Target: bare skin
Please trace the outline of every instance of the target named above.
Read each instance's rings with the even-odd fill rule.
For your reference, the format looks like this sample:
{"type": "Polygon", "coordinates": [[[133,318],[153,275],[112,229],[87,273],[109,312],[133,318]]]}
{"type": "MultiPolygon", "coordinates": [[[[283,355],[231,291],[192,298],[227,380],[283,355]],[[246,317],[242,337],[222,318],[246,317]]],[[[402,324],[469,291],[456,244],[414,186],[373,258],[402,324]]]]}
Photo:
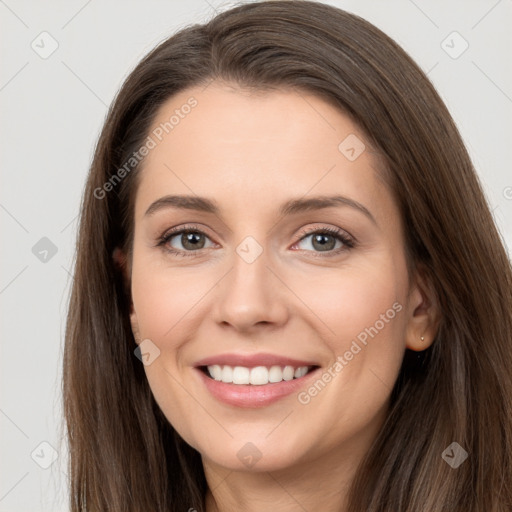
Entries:
{"type": "Polygon", "coordinates": [[[357,466],[382,426],[405,349],[424,350],[435,336],[437,311],[430,287],[419,275],[407,275],[402,222],[393,196],[380,178],[377,156],[366,149],[353,162],[337,147],[350,133],[365,141],[360,129],[341,112],[314,95],[286,90],[252,93],[214,81],[208,88],[197,87],[182,92],[164,103],[152,125],[156,129],[193,96],[198,103],[146,156],[136,197],[133,259],[126,264],[132,291],[132,326],[137,343],[149,339],[161,352],[145,369],[154,397],[171,424],[187,442],[201,453],[209,490],[206,499],[207,511],[344,511],[347,491],[357,466]],[[238,407],[224,403],[209,392],[195,365],[200,359],[225,353],[256,354],[263,352],[317,363],[317,380],[331,369],[331,379],[317,392],[310,392],[313,380],[296,392],[264,407],[238,407]],[[145,214],[154,202],[167,195],[202,196],[218,203],[218,213],[166,206],[145,214]],[[339,195],[363,206],[367,211],[346,203],[280,215],[279,207],[291,199],[339,195]],[[193,247],[184,234],[176,234],[159,244],[161,237],[173,227],[186,227],[197,234],[193,247]],[[249,466],[239,454],[244,445],[254,452],[257,462],[249,466]],[[372,326],[377,331],[355,350],[353,344],[372,326]],[[262,252],[251,263],[241,256],[240,246],[254,256],[260,247],[262,252]],[[345,241],[330,232],[321,236],[325,229],[338,229],[345,241]],[[344,360],[341,371],[332,369],[339,356],[344,360]],[[171,254],[168,248],[190,256],[171,254]]]}

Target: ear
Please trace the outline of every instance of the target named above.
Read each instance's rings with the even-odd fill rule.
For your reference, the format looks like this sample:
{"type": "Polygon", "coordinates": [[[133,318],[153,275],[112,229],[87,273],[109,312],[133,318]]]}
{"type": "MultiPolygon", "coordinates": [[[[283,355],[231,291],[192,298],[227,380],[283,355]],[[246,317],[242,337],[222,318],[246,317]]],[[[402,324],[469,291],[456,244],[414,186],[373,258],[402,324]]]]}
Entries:
{"type": "Polygon", "coordinates": [[[437,333],[441,316],[436,293],[432,283],[422,268],[420,267],[417,271],[414,279],[414,283],[409,296],[409,316],[405,335],[406,347],[411,350],[416,351],[421,351],[431,346],[437,333]]]}
{"type": "Polygon", "coordinates": [[[112,258],[116,267],[122,275],[123,282],[123,286],[124,290],[128,297],[131,297],[130,288],[130,283],[131,279],[129,265],[127,256],[121,248],[116,247],[112,254],[112,258]]]}
{"type": "Polygon", "coordinates": [[[131,284],[130,273],[127,255],[118,247],[116,247],[113,252],[112,257],[116,266],[120,271],[123,277],[124,289],[126,296],[130,298],[130,320],[134,337],[137,344],[141,343],[138,324],[132,300],[131,299],[131,284]]]}
{"type": "Polygon", "coordinates": [[[126,279],[128,278],[127,271],[128,271],[127,266],[127,257],[123,250],[119,247],[116,247],[113,251],[112,258],[117,268],[122,271],[124,278],[126,279]]]}

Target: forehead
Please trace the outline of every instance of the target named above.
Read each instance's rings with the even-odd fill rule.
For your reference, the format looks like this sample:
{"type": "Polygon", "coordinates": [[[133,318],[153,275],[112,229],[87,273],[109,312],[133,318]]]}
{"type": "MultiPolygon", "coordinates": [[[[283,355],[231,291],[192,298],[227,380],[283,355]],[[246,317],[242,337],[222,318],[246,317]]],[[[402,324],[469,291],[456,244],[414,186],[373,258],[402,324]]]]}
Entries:
{"type": "Polygon", "coordinates": [[[255,208],[268,208],[279,198],[283,200],[308,194],[315,195],[339,192],[363,203],[372,203],[374,210],[385,210],[391,198],[380,177],[378,158],[371,150],[360,128],[338,109],[311,93],[293,90],[250,91],[215,82],[206,87],[196,87],[185,90],[166,101],[157,112],[149,133],[153,146],[143,163],[136,203],[136,216],[141,215],[141,209],[159,196],[171,193],[216,197],[221,204],[237,205],[247,212],[255,208]]]}

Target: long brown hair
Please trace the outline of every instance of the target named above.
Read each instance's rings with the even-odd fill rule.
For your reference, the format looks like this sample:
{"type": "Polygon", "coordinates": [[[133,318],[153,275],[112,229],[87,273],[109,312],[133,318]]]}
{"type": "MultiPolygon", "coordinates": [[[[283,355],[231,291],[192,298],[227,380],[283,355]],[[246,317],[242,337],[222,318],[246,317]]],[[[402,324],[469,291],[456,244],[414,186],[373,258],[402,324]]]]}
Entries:
{"type": "Polygon", "coordinates": [[[82,201],[74,277],[67,324],[63,368],[63,395],[69,453],[69,483],[71,511],[203,511],[206,483],[199,453],[182,441],[154,401],[140,360],[133,355],[136,347],[129,321],[130,294],[111,255],[117,246],[130,251],[133,234],[133,207],[139,164],[116,181],[114,175],[143,144],[158,108],[176,92],[217,79],[252,89],[289,88],[311,92],[331,102],[358,124],[380,155],[405,225],[407,254],[412,268],[422,268],[434,287],[442,316],[434,344],[422,353],[407,352],[393,392],[388,419],[360,466],[350,493],[349,512],[437,512],[444,510],[463,512],[503,512],[512,508],[512,269],[465,146],[446,107],[423,72],[395,42],[371,24],[357,16],[320,3],[290,0],[249,3],[224,12],[205,24],[186,27],[151,51],[129,75],[112,105],[98,141],[82,201]],[[455,470],[443,460],[442,453],[455,441],[468,452],[468,459],[455,470]]]}

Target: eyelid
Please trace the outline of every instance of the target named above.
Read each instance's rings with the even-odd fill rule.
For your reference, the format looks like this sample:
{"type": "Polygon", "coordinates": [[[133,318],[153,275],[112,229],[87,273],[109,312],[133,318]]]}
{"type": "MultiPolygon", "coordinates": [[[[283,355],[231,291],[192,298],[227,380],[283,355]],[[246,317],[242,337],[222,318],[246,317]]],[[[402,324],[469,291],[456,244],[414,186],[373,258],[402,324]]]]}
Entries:
{"type": "Polygon", "coordinates": [[[318,233],[328,233],[334,235],[343,236],[355,242],[355,237],[354,237],[346,231],[340,228],[336,227],[329,227],[324,225],[322,226],[318,226],[307,228],[303,228],[299,233],[299,237],[300,235],[299,241],[305,237],[311,234],[318,233]]]}
{"type": "Polygon", "coordinates": [[[168,238],[184,232],[196,232],[208,236],[205,230],[200,225],[192,224],[183,224],[185,225],[180,225],[166,230],[158,239],[168,238]]]}

